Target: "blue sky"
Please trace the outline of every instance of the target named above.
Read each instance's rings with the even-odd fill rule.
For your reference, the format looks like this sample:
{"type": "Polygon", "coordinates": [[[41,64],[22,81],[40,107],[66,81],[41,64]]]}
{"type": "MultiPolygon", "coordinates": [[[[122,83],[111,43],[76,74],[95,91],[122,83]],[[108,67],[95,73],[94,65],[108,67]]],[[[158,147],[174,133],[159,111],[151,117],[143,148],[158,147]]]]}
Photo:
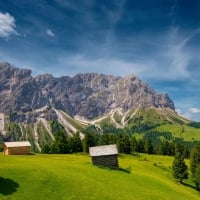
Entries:
{"type": "Polygon", "coordinates": [[[194,0],[87,0],[2,0],[0,3],[0,61],[6,61],[18,67],[32,69],[33,76],[44,73],[50,73],[57,77],[65,75],[72,76],[77,73],[92,72],[124,76],[131,74],[135,74],[141,79],[149,83],[156,91],[163,92],[167,92],[174,101],[177,112],[193,120],[200,121],[200,65],[200,58],[199,54],[200,50],[200,0],[194,0]]]}

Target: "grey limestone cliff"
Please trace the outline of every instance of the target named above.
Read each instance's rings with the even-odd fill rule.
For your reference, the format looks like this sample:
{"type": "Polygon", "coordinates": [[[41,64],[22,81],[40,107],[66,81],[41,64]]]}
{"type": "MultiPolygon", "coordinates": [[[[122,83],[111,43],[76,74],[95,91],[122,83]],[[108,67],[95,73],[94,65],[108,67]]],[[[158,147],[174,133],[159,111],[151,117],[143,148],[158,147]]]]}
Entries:
{"type": "Polygon", "coordinates": [[[59,78],[56,78],[48,74],[41,75],[34,77],[31,76],[31,70],[15,68],[8,63],[0,63],[0,112],[8,113],[17,111],[26,112],[32,111],[41,107],[48,106],[63,110],[72,116],[79,115],[88,118],[92,118],[100,116],[116,108],[121,108],[125,111],[139,106],[142,107],[162,107],[169,108],[174,110],[174,104],[167,94],[159,94],[146,83],[140,80],[136,76],[118,77],[92,73],[82,74],[78,74],[73,77],[64,76],[59,78]]]}

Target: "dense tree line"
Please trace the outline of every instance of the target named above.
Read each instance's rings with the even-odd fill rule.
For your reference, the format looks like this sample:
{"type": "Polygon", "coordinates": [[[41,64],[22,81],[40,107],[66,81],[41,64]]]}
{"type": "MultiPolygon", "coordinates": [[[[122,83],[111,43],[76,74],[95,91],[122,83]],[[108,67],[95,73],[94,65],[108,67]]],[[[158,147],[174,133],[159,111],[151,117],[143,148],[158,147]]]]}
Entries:
{"type": "Polygon", "coordinates": [[[62,154],[73,153],[82,152],[83,150],[83,146],[82,142],[80,138],[80,134],[78,132],[72,137],[68,137],[65,131],[61,130],[59,130],[55,135],[55,141],[51,142],[53,143],[43,145],[42,148],[42,153],[48,153],[46,154],[55,153],[62,154]]]}
{"type": "Polygon", "coordinates": [[[190,154],[190,149],[191,147],[186,145],[181,141],[171,141],[166,139],[160,140],[159,141],[159,142],[154,143],[154,141],[149,137],[145,137],[137,139],[134,135],[129,135],[125,133],[113,134],[102,134],[97,135],[90,133],[86,133],[85,136],[85,141],[87,141],[83,144],[85,145],[86,152],[88,152],[88,147],[90,146],[94,146],[112,144],[116,143],[118,148],[119,153],[124,153],[128,154],[135,153],[142,153],[157,154],[173,156],[178,152],[181,152],[185,158],[189,158],[190,154]]]}
{"type": "Polygon", "coordinates": [[[196,122],[192,121],[194,122],[190,122],[188,125],[195,128],[200,128],[200,122],[196,122]]]}
{"type": "Polygon", "coordinates": [[[7,131],[7,135],[12,138],[13,141],[19,141],[23,139],[21,130],[18,124],[14,122],[11,123],[10,122],[6,130],[7,131]]]}
{"type": "Polygon", "coordinates": [[[178,152],[181,152],[185,158],[189,158],[190,150],[191,147],[184,145],[183,141],[175,140],[168,140],[172,138],[169,132],[165,136],[164,132],[159,133],[158,136],[162,136],[163,138],[162,140],[155,136],[156,132],[151,133],[147,134],[142,138],[136,139],[137,138],[133,135],[123,132],[119,128],[119,130],[115,129],[116,133],[111,133],[114,130],[113,127],[108,126],[104,126],[104,131],[105,129],[110,133],[104,134],[99,132],[98,127],[92,126],[88,127],[84,132],[86,137],[81,141],[78,133],[72,137],[68,137],[66,132],[64,128],[56,122],[52,122],[52,131],[55,137],[55,141],[49,144],[44,145],[42,148],[42,152],[47,153],[66,153],[81,152],[83,151],[87,153],[89,152],[89,147],[94,146],[113,144],[117,144],[118,149],[119,153],[124,153],[128,154],[135,153],[142,153],[157,154],[173,156],[178,152]]]}

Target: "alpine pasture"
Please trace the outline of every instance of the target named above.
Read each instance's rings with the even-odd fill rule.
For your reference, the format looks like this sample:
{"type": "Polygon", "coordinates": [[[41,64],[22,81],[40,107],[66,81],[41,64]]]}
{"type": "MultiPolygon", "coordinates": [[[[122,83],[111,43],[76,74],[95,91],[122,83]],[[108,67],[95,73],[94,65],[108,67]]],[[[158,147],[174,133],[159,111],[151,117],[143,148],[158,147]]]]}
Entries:
{"type": "MultiPolygon", "coordinates": [[[[113,170],[92,165],[90,157],[84,154],[58,155],[46,155],[40,154],[24,156],[5,156],[0,153],[0,200],[20,200],[24,199],[29,200],[79,200],[92,200],[133,200],[137,199],[140,200],[175,200],[191,200],[200,199],[200,194],[194,189],[194,185],[190,179],[184,181],[183,185],[176,182],[172,177],[171,168],[173,157],[142,154],[138,156],[124,155],[119,156],[119,170],[113,170]]],[[[190,163],[186,161],[188,165],[190,163]]]]}

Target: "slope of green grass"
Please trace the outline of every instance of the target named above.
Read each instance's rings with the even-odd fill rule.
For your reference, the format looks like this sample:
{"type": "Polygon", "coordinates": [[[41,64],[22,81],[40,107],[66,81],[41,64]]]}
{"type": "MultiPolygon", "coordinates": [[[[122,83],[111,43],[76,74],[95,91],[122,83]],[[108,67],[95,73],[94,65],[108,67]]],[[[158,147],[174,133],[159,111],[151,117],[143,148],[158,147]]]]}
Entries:
{"type": "Polygon", "coordinates": [[[156,130],[161,131],[167,131],[171,132],[173,136],[178,138],[182,138],[186,141],[200,141],[200,129],[198,128],[191,127],[187,125],[170,124],[166,124],[164,125],[163,125],[156,127],[156,130]]]}
{"type": "Polygon", "coordinates": [[[199,199],[200,197],[199,193],[195,190],[189,181],[187,182],[188,186],[181,185],[175,182],[171,175],[171,169],[172,157],[142,155],[141,157],[137,157],[124,155],[119,157],[119,162],[121,170],[112,170],[95,166],[94,167],[91,163],[90,157],[86,155],[43,155],[17,156],[5,156],[0,154],[0,200],[20,200],[24,199],[31,200],[73,200],[82,199],[88,200],[92,199],[97,200],[130,200],[134,199],[143,200],[154,200],[158,199],[167,200],[183,200],[199,199]],[[127,173],[127,171],[131,171],[131,173],[127,173]]]}

